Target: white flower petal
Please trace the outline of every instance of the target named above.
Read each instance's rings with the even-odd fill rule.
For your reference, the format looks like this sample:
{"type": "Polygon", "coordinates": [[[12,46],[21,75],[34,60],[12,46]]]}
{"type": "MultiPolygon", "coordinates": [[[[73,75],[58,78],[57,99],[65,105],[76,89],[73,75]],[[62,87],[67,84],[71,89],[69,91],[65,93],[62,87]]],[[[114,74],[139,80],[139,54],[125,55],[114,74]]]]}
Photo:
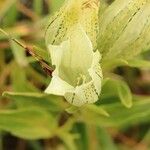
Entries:
{"type": "Polygon", "coordinates": [[[100,64],[101,55],[100,54],[97,50],[93,55],[93,62],[91,68],[88,70],[91,77],[94,83],[94,85],[96,89],[98,94],[100,94],[101,90],[101,82],[103,77],[102,72],[102,70],[100,64]]]}
{"type": "Polygon", "coordinates": [[[93,56],[93,51],[92,44],[90,40],[83,29],[80,24],[78,24],[74,26],[72,31],[70,31],[70,39],[64,42],[59,46],[53,45],[49,45],[49,49],[51,57],[52,63],[52,64],[56,66],[56,71],[58,76],[60,76],[60,78],[64,80],[73,86],[76,86],[77,82],[77,79],[80,75],[81,74],[87,75],[87,78],[89,78],[88,71],[91,65],[93,56]]]}
{"type": "Polygon", "coordinates": [[[99,51],[94,52],[96,53],[93,52],[93,60],[91,66],[92,67],[88,70],[91,77],[92,78],[91,81],[85,84],[83,83],[82,85],[78,86],[74,89],[66,93],[65,92],[65,97],[68,102],[76,106],[81,106],[87,103],[93,103],[97,101],[101,91],[101,81],[103,77],[102,76],[102,71],[99,63],[101,58],[99,51]]]}
{"type": "Polygon", "coordinates": [[[93,82],[92,81],[86,84],[80,85],[82,86],[78,86],[74,89],[76,90],[68,91],[69,92],[65,93],[65,97],[67,101],[73,105],[78,106],[78,107],[83,105],[87,103],[93,103],[97,101],[98,99],[98,94],[96,90],[93,82]]]}
{"type": "Polygon", "coordinates": [[[72,31],[70,31],[70,35],[68,40],[64,42],[59,46],[53,45],[49,45],[49,50],[51,55],[52,63],[56,67],[55,70],[52,75],[52,80],[49,86],[46,90],[46,92],[51,94],[64,96],[68,102],[76,106],[81,106],[84,104],[89,103],[93,103],[97,101],[101,91],[101,86],[102,74],[100,64],[101,55],[100,55],[99,51],[93,52],[93,49],[92,44],[89,38],[83,29],[80,24],[74,26],[72,31]]]}
{"type": "Polygon", "coordinates": [[[57,76],[54,75],[52,78],[51,82],[45,91],[45,93],[47,93],[57,95],[64,96],[64,94],[68,91],[73,89],[73,87],[63,80],[57,76]]]}
{"type": "Polygon", "coordinates": [[[51,45],[51,43],[48,47],[49,52],[51,57],[52,64],[58,67],[60,66],[64,53],[67,53],[65,52],[69,51],[70,45],[69,39],[68,41],[65,41],[60,44],[62,45],[51,45]]]}
{"type": "Polygon", "coordinates": [[[71,64],[70,64],[73,69],[76,68],[80,68],[81,71],[87,70],[90,66],[92,62],[93,54],[93,49],[92,44],[89,38],[86,33],[83,29],[79,23],[78,25],[74,26],[70,36],[70,51],[71,55],[70,53],[71,64]]]}

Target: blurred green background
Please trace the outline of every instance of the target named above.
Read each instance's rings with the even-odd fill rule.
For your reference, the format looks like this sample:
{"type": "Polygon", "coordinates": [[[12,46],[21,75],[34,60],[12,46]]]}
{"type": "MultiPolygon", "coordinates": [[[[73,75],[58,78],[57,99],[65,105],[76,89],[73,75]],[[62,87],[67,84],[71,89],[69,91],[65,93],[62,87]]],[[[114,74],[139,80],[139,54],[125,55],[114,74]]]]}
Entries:
{"type": "MultiPolygon", "coordinates": [[[[19,94],[13,95],[13,93],[5,93],[4,97],[0,96],[0,128],[0,150],[63,150],[67,149],[72,150],[76,149],[81,150],[150,150],[150,99],[145,96],[150,95],[150,73],[149,69],[139,69],[127,67],[119,67],[114,70],[116,74],[121,75],[128,84],[134,94],[139,94],[145,97],[145,100],[135,103],[135,106],[130,110],[129,110],[116,102],[112,104],[112,100],[117,99],[115,96],[111,99],[104,96],[105,102],[102,101],[104,108],[113,114],[112,119],[107,119],[101,115],[108,115],[102,110],[98,110],[94,108],[87,108],[82,111],[82,117],[79,119],[80,112],[73,117],[64,110],[68,107],[68,105],[56,97],[46,96],[42,94],[42,93],[51,80],[42,69],[38,62],[19,46],[12,42],[11,43],[6,35],[0,34],[0,94],[1,96],[4,91],[15,92],[19,94]],[[76,119],[83,120],[76,123],[76,119]],[[104,106],[107,101],[110,105],[104,106]],[[47,99],[53,99],[56,101],[50,101],[47,99]],[[19,93],[26,92],[25,95],[19,93]],[[44,103],[40,101],[44,99],[44,103]]],[[[44,39],[44,34],[50,15],[60,8],[64,1],[65,0],[0,0],[0,27],[4,29],[12,36],[20,40],[27,45],[35,45],[43,49],[41,54],[45,55],[46,49],[44,39]]],[[[143,55],[150,61],[150,53],[148,52],[143,55]]],[[[106,86],[104,90],[111,91],[110,87],[106,86]]],[[[111,1],[104,1],[110,6],[111,1]]],[[[71,107],[69,111],[73,111],[71,107]]]]}

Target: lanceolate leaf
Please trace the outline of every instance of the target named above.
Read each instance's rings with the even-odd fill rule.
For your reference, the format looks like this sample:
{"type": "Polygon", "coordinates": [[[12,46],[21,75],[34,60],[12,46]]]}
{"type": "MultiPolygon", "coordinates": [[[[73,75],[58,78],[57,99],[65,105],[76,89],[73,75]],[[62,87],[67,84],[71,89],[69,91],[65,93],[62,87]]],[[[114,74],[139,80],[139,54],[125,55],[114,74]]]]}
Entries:
{"type": "Polygon", "coordinates": [[[28,63],[27,60],[25,53],[25,50],[16,43],[14,41],[10,41],[12,51],[16,60],[18,64],[19,65],[23,67],[27,66],[28,63]]]}
{"type": "Polygon", "coordinates": [[[111,136],[105,128],[97,127],[97,131],[96,129],[97,133],[97,137],[100,145],[100,149],[101,148],[104,150],[118,150],[118,149],[115,144],[112,137],[111,136]]]}
{"type": "Polygon", "coordinates": [[[100,29],[99,44],[98,46],[100,51],[103,55],[104,60],[105,59],[111,59],[115,57],[123,58],[126,59],[131,58],[136,55],[150,48],[150,1],[148,0],[115,0],[115,2],[107,8],[100,20],[100,29]]]}
{"type": "Polygon", "coordinates": [[[6,0],[1,3],[2,6],[0,8],[1,12],[0,13],[0,21],[2,19],[4,15],[8,12],[8,9],[9,11],[11,7],[15,4],[17,0],[11,0],[13,1],[6,0]]]}
{"type": "Polygon", "coordinates": [[[11,133],[16,136],[27,139],[32,139],[47,138],[52,136],[54,124],[55,123],[53,117],[45,111],[41,109],[32,108],[32,109],[11,110],[1,110],[0,113],[0,129],[11,133]]]}
{"type": "Polygon", "coordinates": [[[127,82],[119,81],[117,87],[118,94],[122,103],[128,108],[130,108],[132,105],[132,96],[131,91],[129,87],[126,83],[127,82]]]}
{"type": "Polygon", "coordinates": [[[124,80],[117,79],[119,80],[112,79],[108,79],[104,85],[102,89],[102,92],[101,99],[104,99],[110,97],[110,98],[114,97],[114,96],[119,98],[121,102],[125,107],[130,108],[132,105],[132,94],[130,89],[126,82],[122,81],[124,80]]]}
{"type": "Polygon", "coordinates": [[[22,92],[26,92],[28,91],[33,92],[37,91],[35,92],[40,91],[32,84],[30,84],[32,83],[28,81],[26,74],[26,67],[22,67],[18,65],[15,63],[10,66],[14,69],[11,70],[11,77],[12,87],[13,91],[22,92]],[[18,78],[16,77],[16,73],[19,78],[19,81],[18,78]]]}
{"type": "Polygon", "coordinates": [[[150,68],[150,61],[142,59],[143,58],[135,58],[128,60],[121,59],[117,58],[119,59],[115,59],[111,61],[103,61],[102,65],[102,69],[106,71],[108,71],[112,70],[117,67],[120,66],[126,66],[138,68],[150,68]]]}
{"type": "Polygon", "coordinates": [[[63,98],[61,97],[50,95],[39,93],[25,93],[9,92],[5,92],[4,91],[3,96],[8,98],[13,101],[14,101],[14,102],[18,109],[23,108],[35,107],[42,108],[46,110],[49,110],[53,112],[58,112],[63,111],[63,110],[65,107],[65,103],[63,103],[63,98]]]}
{"type": "Polygon", "coordinates": [[[123,106],[122,104],[118,103],[106,104],[98,106],[94,106],[98,108],[97,109],[102,107],[103,108],[109,113],[110,117],[106,117],[98,114],[94,112],[88,111],[88,109],[89,108],[82,110],[82,113],[76,117],[81,121],[83,121],[90,124],[97,125],[105,127],[122,127],[120,126],[135,124],[141,122],[149,122],[150,120],[150,98],[140,97],[140,101],[138,98],[134,97],[134,100],[132,108],[130,108],[130,109],[123,106]]]}
{"type": "Polygon", "coordinates": [[[142,68],[150,68],[150,61],[146,60],[138,59],[132,59],[134,60],[129,60],[128,62],[129,66],[133,67],[142,68]]]}

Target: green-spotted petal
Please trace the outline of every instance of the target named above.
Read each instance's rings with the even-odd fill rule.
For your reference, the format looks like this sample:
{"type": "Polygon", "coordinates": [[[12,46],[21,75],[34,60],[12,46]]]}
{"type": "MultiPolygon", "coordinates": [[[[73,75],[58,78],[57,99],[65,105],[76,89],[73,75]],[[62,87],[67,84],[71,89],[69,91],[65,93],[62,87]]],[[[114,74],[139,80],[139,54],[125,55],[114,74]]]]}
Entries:
{"type": "Polygon", "coordinates": [[[99,63],[101,59],[101,56],[99,52],[97,50],[93,55],[93,60],[92,65],[90,69],[88,71],[93,81],[94,86],[99,96],[100,92],[101,86],[101,81],[103,77],[102,72],[102,71],[101,67],[99,63]]]}
{"type": "Polygon", "coordinates": [[[91,68],[88,69],[89,74],[91,78],[91,81],[85,84],[78,86],[73,90],[71,90],[65,94],[65,97],[68,102],[71,103],[76,106],[82,106],[84,104],[89,103],[93,103],[97,101],[99,96],[101,92],[101,82],[103,77],[101,68],[99,62],[101,58],[100,54],[97,50],[94,54],[93,52],[93,61],[91,65],[91,68]]]}
{"type": "Polygon", "coordinates": [[[67,0],[63,7],[53,16],[50,18],[50,22],[47,29],[46,34],[45,40],[47,45],[52,44],[59,44],[63,41],[67,40],[68,36],[69,36],[68,33],[70,32],[70,28],[74,25],[80,23],[88,35],[90,39],[92,42],[94,49],[97,45],[97,39],[99,26],[98,21],[99,4],[99,0],[67,0]]]}
{"type": "Polygon", "coordinates": [[[150,47],[150,1],[148,0],[115,0],[115,2],[107,8],[100,20],[100,31],[99,42],[98,46],[100,51],[103,55],[104,59],[111,59],[117,57],[125,59],[127,59],[131,58],[145,50],[149,49],[150,47]]]}
{"type": "MultiPolygon", "coordinates": [[[[88,103],[93,103],[97,101],[98,100],[98,96],[99,96],[97,91],[96,91],[93,81],[90,82],[86,84],[80,85],[82,86],[78,86],[73,90],[67,91],[64,96],[65,96],[66,100],[70,103],[76,106],[81,106],[88,103]]],[[[99,90],[100,92],[100,89],[99,90]]]]}
{"type": "Polygon", "coordinates": [[[70,36],[67,41],[62,42],[60,46],[53,45],[49,45],[49,49],[51,57],[52,63],[56,67],[55,70],[52,75],[53,75],[52,80],[46,91],[48,93],[56,95],[61,95],[65,97],[68,102],[76,106],[80,106],[86,103],[93,103],[98,100],[98,96],[100,95],[101,90],[101,86],[102,74],[100,64],[101,55],[98,51],[94,52],[93,53],[92,43],[83,29],[80,25],[78,25],[72,29],[75,29],[73,30],[72,30],[70,36]]]}

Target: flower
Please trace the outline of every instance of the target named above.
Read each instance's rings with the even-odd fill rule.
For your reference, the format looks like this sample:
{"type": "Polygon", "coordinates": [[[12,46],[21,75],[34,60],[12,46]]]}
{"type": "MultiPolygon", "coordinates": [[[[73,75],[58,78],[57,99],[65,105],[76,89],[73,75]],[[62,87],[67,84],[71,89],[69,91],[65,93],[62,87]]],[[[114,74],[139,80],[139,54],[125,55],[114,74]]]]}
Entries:
{"type": "Polygon", "coordinates": [[[55,67],[55,69],[52,75],[52,79],[48,87],[45,92],[51,94],[64,96],[68,102],[76,106],[81,106],[84,104],[89,103],[93,103],[97,101],[101,91],[101,87],[102,73],[101,69],[100,64],[101,55],[100,55],[99,51],[93,51],[93,47],[91,41],[87,35],[81,24],[78,24],[74,26],[70,32],[68,40],[64,41],[59,45],[51,45],[51,44],[48,46],[51,57],[52,63],[55,67]]]}
{"type": "Polygon", "coordinates": [[[75,25],[74,24],[80,23],[86,32],[92,42],[94,49],[96,49],[97,45],[97,41],[99,30],[99,19],[98,21],[99,5],[100,4],[99,0],[66,0],[65,4],[63,5],[59,11],[54,14],[50,19],[49,24],[47,28],[45,37],[47,46],[50,44],[60,44],[62,41],[67,40],[68,36],[68,34],[66,33],[70,32],[70,28],[75,25]]]}
{"type": "Polygon", "coordinates": [[[100,52],[103,56],[103,61],[105,58],[105,62],[108,62],[109,60],[116,59],[126,59],[124,60],[132,59],[136,56],[145,51],[150,49],[150,1],[148,0],[115,0],[104,12],[101,16],[100,19],[100,23],[98,44],[98,48],[100,52]]]}

